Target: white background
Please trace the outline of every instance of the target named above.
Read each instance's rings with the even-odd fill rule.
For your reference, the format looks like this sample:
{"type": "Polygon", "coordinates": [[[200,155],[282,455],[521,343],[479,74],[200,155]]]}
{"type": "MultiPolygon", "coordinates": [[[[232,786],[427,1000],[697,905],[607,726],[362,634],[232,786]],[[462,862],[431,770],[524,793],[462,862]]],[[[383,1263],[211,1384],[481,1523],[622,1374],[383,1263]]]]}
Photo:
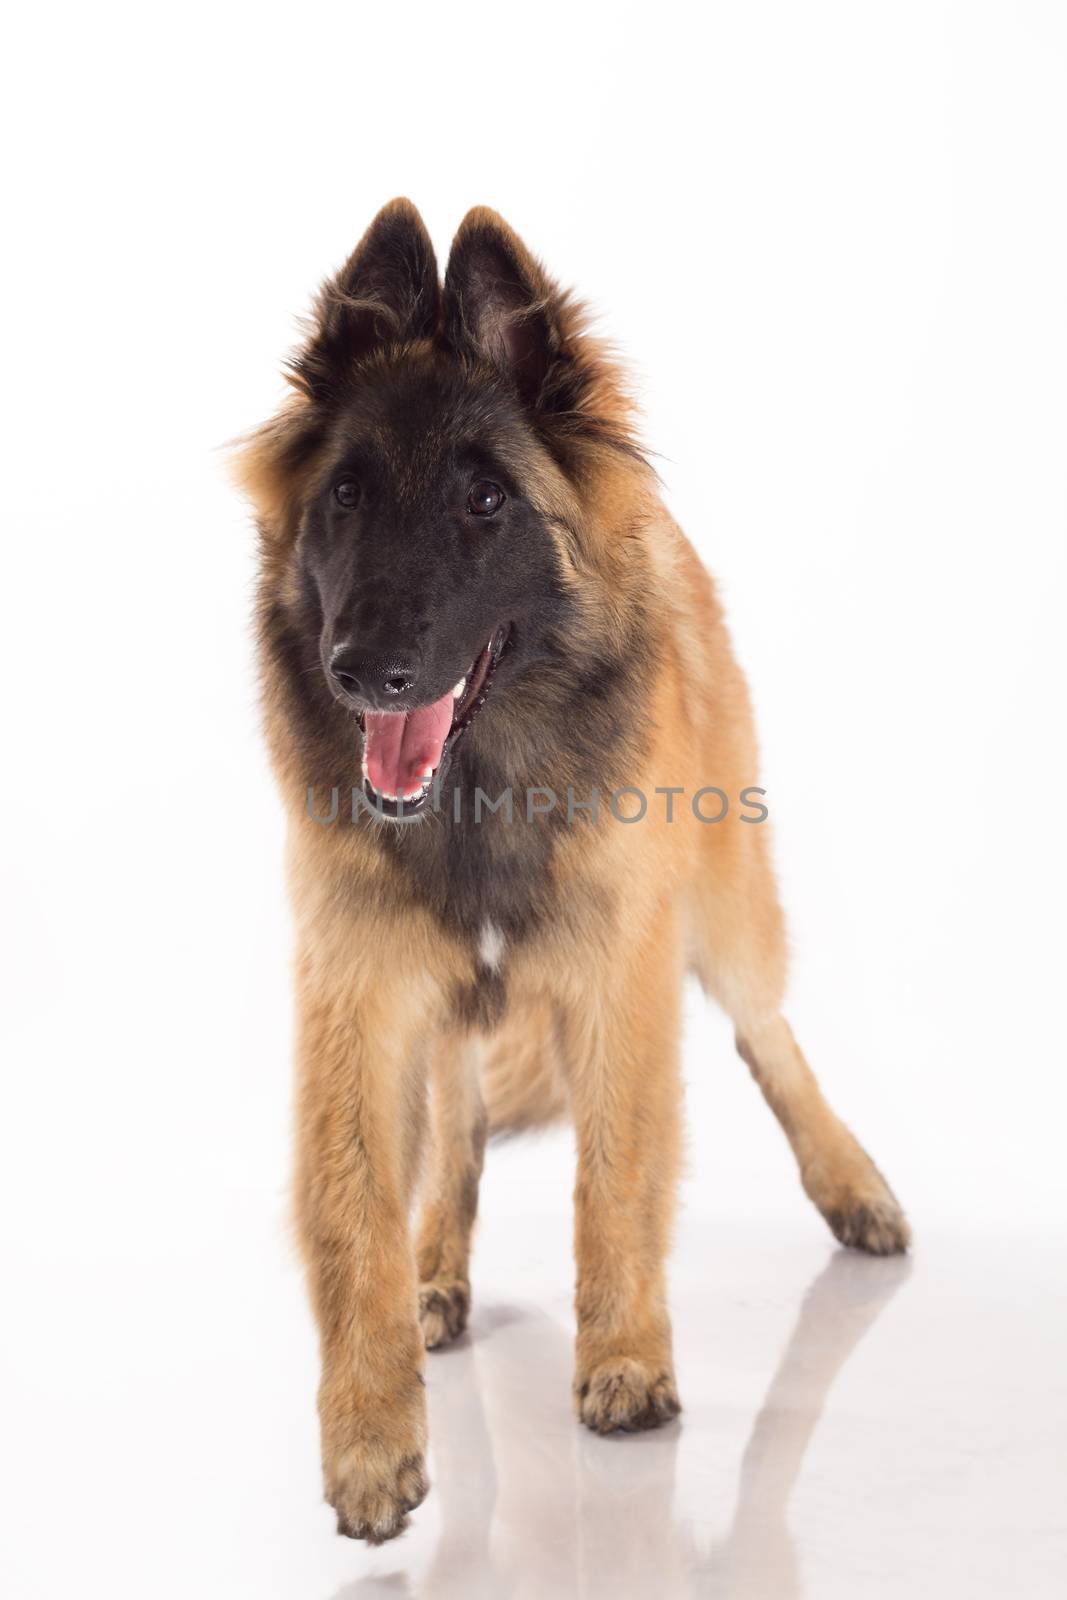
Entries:
{"type": "MultiPolygon", "coordinates": [[[[316,1492],[313,1341],[286,1231],[290,1016],[280,814],[260,746],[248,621],[255,546],[219,447],[272,412],[297,316],[385,199],[407,192],[421,208],[443,259],[460,216],[475,202],[496,206],[561,279],[586,293],[636,372],[668,499],[719,581],[754,696],[795,958],[789,1016],[830,1097],[891,1177],[923,1238],[956,1240],[979,1280],[1031,1249],[1044,1265],[1012,1280],[1019,1330],[1050,1329],[1065,1234],[1063,605],[1067,404],[1067,17],[1056,4],[462,5],[25,6],[10,26],[0,109],[8,164],[2,268],[4,825],[0,842],[4,982],[0,1229],[7,1282],[3,1577],[16,1595],[353,1595],[400,1561],[334,1540],[316,1492]]],[[[715,1322],[714,1238],[757,1299],[790,1278],[788,1238],[818,1263],[827,1237],[799,1194],[786,1147],[732,1051],[726,1025],[693,996],[686,1051],[691,1113],[680,1276],[697,1277],[715,1322]]],[[[478,1279],[490,1308],[524,1238],[566,1318],[569,1145],[566,1135],[492,1153],[478,1279]]]]}

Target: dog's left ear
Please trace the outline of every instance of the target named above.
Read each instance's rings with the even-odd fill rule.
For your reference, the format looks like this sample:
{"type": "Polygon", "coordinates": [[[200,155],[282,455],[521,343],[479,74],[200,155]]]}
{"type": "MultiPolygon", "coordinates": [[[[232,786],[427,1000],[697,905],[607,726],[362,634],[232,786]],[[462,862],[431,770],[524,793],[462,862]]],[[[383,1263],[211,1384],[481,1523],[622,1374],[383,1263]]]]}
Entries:
{"type": "Polygon", "coordinates": [[[562,354],[565,299],[515,233],[494,210],[480,206],[470,211],[462,222],[452,246],[445,277],[444,335],[455,350],[486,361],[511,376],[524,400],[535,407],[543,394],[546,378],[562,354]]]}

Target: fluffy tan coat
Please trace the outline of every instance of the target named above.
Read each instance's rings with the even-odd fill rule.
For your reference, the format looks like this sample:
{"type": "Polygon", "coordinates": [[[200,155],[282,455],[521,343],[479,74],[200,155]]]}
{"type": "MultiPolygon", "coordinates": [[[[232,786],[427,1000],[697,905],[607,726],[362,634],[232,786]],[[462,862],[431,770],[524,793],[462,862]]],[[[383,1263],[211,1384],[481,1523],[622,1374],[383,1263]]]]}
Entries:
{"type": "MultiPolygon", "coordinates": [[[[580,1420],[599,1433],[652,1427],[678,1413],[664,1277],[680,1153],[679,1025],[683,979],[690,970],[733,1019],[739,1050],[792,1146],[804,1188],[842,1243],[880,1254],[905,1249],[909,1229],[885,1179],[826,1102],[781,1012],[787,953],[765,826],[743,822],[736,807],[713,827],[695,818],[688,797],[711,782],[733,796],[759,780],[750,702],[709,576],[659,500],[654,477],[635,454],[592,442],[582,447],[580,470],[565,470],[544,451],[528,467],[548,515],[578,537],[559,535],[559,562],[590,624],[625,642],[635,606],[653,623],[654,665],[640,709],[640,753],[626,780],[650,797],[669,785],[683,790],[668,824],[663,796],[632,826],[609,814],[557,832],[549,868],[552,917],[516,947],[488,951],[506,981],[506,1010],[488,1031],[454,997],[484,979],[487,954],[402,893],[395,863],[377,847],[373,829],[317,827],[304,809],[309,774],[282,705],[275,660],[266,657],[268,733],[290,820],[289,872],[297,932],[298,1096],[297,1216],[322,1343],[321,1419],[326,1490],[343,1532],[377,1541],[394,1536],[426,1492],[424,1351],[457,1336],[468,1320],[470,1246],[487,1132],[573,1117],[578,1153],[575,1211],[577,1343],[573,1398],[580,1420]]],[[[312,402],[302,389],[284,414],[245,448],[241,474],[260,516],[265,609],[291,589],[302,486],[315,452],[296,464],[291,442],[312,402]]],[[[626,404],[608,362],[557,300],[566,339],[595,376],[597,414],[620,423],[626,404]]],[[[463,227],[498,230],[542,301],[557,293],[500,218],[480,210],[463,227]]]]}

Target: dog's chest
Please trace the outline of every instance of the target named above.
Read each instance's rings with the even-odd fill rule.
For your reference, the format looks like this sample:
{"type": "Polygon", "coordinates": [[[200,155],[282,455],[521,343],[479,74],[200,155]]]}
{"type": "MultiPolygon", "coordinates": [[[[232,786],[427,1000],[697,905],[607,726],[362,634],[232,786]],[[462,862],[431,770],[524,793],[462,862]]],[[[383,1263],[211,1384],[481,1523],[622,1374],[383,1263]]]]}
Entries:
{"type": "Polygon", "coordinates": [[[517,958],[556,917],[552,867],[555,829],[534,824],[509,824],[502,816],[475,823],[421,826],[405,839],[396,858],[408,895],[431,914],[461,956],[457,969],[455,1011],[465,1019],[482,1023],[499,1019],[506,1005],[508,976],[517,958]]]}

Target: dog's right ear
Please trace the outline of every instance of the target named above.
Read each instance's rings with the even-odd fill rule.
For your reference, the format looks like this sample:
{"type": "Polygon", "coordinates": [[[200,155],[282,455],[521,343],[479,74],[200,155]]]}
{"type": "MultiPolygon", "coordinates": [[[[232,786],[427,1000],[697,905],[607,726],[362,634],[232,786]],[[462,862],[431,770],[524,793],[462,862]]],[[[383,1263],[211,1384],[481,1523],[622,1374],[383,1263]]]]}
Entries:
{"type": "Polygon", "coordinates": [[[317,300],[309,340],[289,364],[289,379],[312,400],[326,403],[338,393],[355,365],[375,348],[433,337],[440,313],[440,284],[432,243],[416,207],[406,198],[396,198],[381,209],[341,271],[323,287],[317,300]]]}
{"type": "Polygon", "coordinates": [[[301,472],[321,441],[332,402],[341,397],[357,364],[375,349],[434,336],[439,321],[441,293],[433,247],[419,213],[410,201],[399,197],[382,208],[341,271],[324,285],[317,299],[305,344],[288,362],[285,374],[297,393],[273,420],[234,445],[230,463],[235,480],[255,505],[263,532],[272,538],[293,532],[301,472]]]}

